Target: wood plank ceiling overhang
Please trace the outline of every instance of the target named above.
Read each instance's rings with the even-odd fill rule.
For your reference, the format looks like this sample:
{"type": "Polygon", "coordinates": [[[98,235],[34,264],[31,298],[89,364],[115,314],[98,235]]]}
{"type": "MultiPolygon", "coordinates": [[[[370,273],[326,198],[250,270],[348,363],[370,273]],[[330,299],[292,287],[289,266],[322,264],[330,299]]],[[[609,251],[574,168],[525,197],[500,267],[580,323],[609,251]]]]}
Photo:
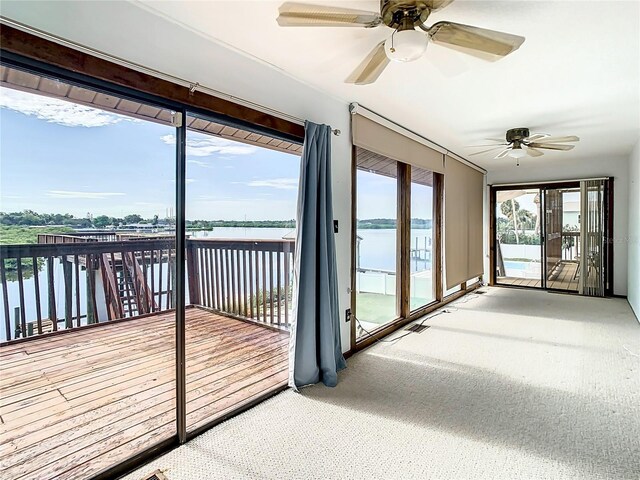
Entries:
{"type": "MultiPolygon", "coordinates": [[[[0,86],[53,98],[60,99],[126,116],[171,126],[174,112],[158,107],[84,88],[54,79],[6,66],[0,66],[0,86]]],[[[192,116],[188,116],[186,121],[188,130],[195,131],[234,141],[258,146],[290,154],[300,155],[302,151],[302,145],[277,139],[269,136],[192,116]]]]}
{"type": "MultiPolygon", "coordinates": [[[[365,171],[393,178],[397,178],[397,162],[387,157],[367,150],[360,147],[356,147],[356,166],[358,170],[365,171]]],[[[411,182],[426,186],[433,186],[433,172],[417,167],[412,167],[411,172],[411,182]]]]}

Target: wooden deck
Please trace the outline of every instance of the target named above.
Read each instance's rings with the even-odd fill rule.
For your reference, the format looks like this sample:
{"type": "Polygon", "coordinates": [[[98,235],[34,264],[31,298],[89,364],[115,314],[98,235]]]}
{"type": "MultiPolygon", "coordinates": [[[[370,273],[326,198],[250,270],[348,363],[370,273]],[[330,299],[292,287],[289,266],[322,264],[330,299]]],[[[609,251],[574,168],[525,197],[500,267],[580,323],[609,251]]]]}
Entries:
{"type": "Polygon", "coordinates": [[[525,278],[507,277],[498,277],[496,282],[500,285],[506,285],[527,287],[531,287],[540,288],[541,286],[541,281],[538,279],[525,278]]]}
{"type": "Polygon", "coordinates": [[[577,275],[579,264],[578,262],[570,261],[562,261],[558,267],[558,271],[547,280],[547,288],[578,292],[579,279],[577,275]]]}
{"type": "MultiPolygon", "coordinates": [[[[576,275],[579,263],[571,261],[562,261],[558,267],[558,269],[547,281],[547,288],[568,291],[578,291],[579,280],[576,275]]],[[[497,284],[501,285],[505,285],[540,288],[541,286],[541,280],[528,278],[504,277],[497,277],[497,284]]]]}
{"type": "MultiPolygon", "coordinates": [[[[0,479],[69,479],[88,478],[175,434],[175,369],[174,312],[166,312],[0,347],[0,479]]],[[[189,432],[287,383],[288,333],[219,315],[200,308],[187,308],[186,313],[187,402],[187,423],[189,432]]]]}

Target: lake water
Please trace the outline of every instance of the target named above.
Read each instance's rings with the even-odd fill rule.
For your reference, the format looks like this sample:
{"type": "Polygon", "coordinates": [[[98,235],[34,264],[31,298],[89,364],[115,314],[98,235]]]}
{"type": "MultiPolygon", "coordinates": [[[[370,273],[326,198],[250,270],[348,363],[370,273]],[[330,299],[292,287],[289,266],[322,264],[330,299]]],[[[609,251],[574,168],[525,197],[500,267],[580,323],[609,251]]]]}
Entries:
{"type": "MultiPolygon", "coordinates": [[[[359,268],[394,272],[396,268],[396,231],[392,229],[363,229],[357,231],[359,239],[359,268]]],[[[187,234],[193,238],[273,239],[295,238],[295,230],[285,228],[241,228],[226,227],[214,229],[210,231],[191,231],[187,234]]],[[[429,269],[431,264],[429,254],[424,252],[425,246],[430,250],[431,244],[431,229],[411,229],[411,243],[412,249],[418,248],[422,250],[420,259],[412,257],[411,264],[411,272],[415,272],[429,269]]],[[[57,301],[57,311],[59,315],[63,315],[64,309],[64,284],[62,267],[56,259],[54,266],[54,279],[57,301]]],[[[35,306],[34,281],[33,277],[24,280],[25,300],[25,312],[28,321],[36,318],[35,306]]],[[[19,297],[18,282],[14,281],[7,284],[10,309],[10,316],[13,317],[13,307],[19,306],[19,297]]],[[[39,272],[40,295],[43,305],[43,319],[47,314],[47,291],[46,268],[39,272]]],[[[6,339],[6,329],[3,309],[0,308],[0,340],[6,339]]],[[[86,279],[83,271],[80,272],[81,299],[86,297],[86,279]]],[[[81,314],[86,314],[86,302],[81,301],[81,314]]],[[[163,272],[163,282],[166,282],[167,268],[163,272]]],[[[13,318],[11,318],[11,327],[13,330],[13,318]]]]}
{"type": "MultiPolygon", "coordinates": [[[[396,229],[358,229],[357,234],[360,239],[359,244],[360,268],[389,271],[396,271],[396,229]]],[[[242,228],[227,227],[223,228],[215,228],[210,231],[192,231],[187,233],[193,238],[215,238],[268,239],[295,238],[295,230],[279,228],[242,228]]],[[[425,246],[430,250],[432,242],[432,229],[411,229],[411,248],[424,250],[425,246]]],[[[414,258],[411,262],[411,272],[421,271],[430,267],[430,254],[425,257],[422,251],[422,260],[414,258]]]]}

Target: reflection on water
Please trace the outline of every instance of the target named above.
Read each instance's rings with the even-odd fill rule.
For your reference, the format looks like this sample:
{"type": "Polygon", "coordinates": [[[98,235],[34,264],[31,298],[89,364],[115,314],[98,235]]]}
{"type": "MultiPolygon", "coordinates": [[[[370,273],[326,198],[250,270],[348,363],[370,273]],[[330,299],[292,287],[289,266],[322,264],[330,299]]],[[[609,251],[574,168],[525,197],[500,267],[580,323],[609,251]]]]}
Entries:
{"type": "MultiPolygon", "coordinates": [[[[381,270],[395,272],[396,268],[396,229],[358,229],[357,234],[359,238],[359,268],[364,269],[381,270]]],[[[410,245],[412,250],[416,250],[419,255],[412,255],[411,264],[411,273],[422,271],[431,267],[431,259],[432,233],[431,229],[411,229],[410,245]]]]}

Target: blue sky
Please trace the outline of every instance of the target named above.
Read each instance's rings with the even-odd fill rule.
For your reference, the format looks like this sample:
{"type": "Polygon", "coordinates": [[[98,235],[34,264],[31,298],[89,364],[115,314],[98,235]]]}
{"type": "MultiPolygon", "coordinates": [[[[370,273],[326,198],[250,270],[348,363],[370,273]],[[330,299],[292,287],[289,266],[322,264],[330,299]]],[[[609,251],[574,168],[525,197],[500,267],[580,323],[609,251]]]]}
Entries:
{"type": "MultiPolygon", "coordinates": [[[[83,217],[88,213],[121,217],[132,212],[144,217],[165,216],[168,208],[175,206],[175,131],[172,127],[134,119],[59,100],[0,87],[0,210],[5,212],[29,209],[44,213],[68,213],[83,217]]],[[[295,218],[300,157],[189,131],[187,155],[187,218],[192,219],[246,219],[251,220],[295,218]]]]}
{"type": "MultiPolygon", "coordinates": [[[[357,219],[383,218],[397,218],[397,179],[361,170],[357,170],[357,219]]],[[[432,210],[433,188],[428,186],[412,183],[411,202],[412,218],[433,218],[432,210]]]]}

